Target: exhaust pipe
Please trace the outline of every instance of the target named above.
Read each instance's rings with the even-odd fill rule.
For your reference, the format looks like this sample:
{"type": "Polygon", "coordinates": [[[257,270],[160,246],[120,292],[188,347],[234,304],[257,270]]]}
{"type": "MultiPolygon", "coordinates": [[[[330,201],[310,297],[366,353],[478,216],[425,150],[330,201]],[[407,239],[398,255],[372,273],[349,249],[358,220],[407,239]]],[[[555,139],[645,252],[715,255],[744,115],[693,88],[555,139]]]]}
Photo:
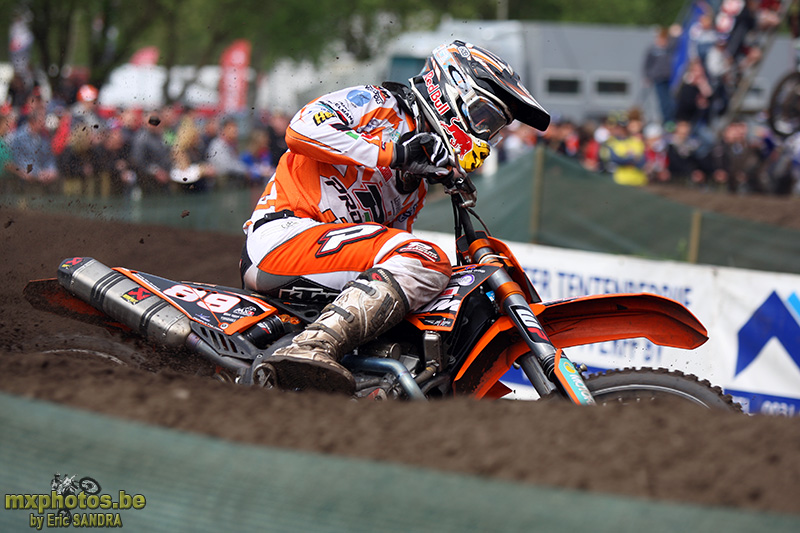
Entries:
{"type": "Polygon", "coordinates": [[[58,282],[70,293],[140,334],[158,343],[173,347],[183,347],[192,331],[189,318],[149,289],[90,257],[74,257],[62,261],[58,270],[58,282]]]}

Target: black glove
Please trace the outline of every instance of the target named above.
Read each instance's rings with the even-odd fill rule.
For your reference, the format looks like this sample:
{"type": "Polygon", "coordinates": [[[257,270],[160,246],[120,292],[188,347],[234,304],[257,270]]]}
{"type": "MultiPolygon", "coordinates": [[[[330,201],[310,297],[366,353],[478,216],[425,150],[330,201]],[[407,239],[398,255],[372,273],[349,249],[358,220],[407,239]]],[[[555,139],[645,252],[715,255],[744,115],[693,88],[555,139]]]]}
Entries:
{"type": "Polygon", "coordinates": [[[410,173],[424,176],[433,175],[439,176],[447,174],[450,170],[446,167],[450,164],[449,152],[443,141],[436,135],[427,132],[419,133],[410,132],[403,135],[395,145],[392,167],[410,173]]]}
{"type": "Polygon", "coordinates": [[[396,174],[396,183],[398,191],[404,194],[410,194],[418,188],[422,179],[422,175],[407,173],[409,172],[399,171],[396,174]]]}

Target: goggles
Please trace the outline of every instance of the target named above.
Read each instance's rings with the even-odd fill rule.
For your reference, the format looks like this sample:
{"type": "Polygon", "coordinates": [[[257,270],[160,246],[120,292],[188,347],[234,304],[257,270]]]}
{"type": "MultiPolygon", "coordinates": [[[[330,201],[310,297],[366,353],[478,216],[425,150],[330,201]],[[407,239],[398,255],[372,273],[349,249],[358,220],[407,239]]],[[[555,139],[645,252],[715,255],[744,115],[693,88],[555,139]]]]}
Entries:
{"type": "Polygon", "coordinates": [[[487,97],[479,94],[473,90],[464,98],[461,107],[462,114],[466,120],[468,128],[478,137],[483,140],[489,140],[496,136],[510,121],[509,116],[504,110],[505,106],[494,102],[487,97]]]}

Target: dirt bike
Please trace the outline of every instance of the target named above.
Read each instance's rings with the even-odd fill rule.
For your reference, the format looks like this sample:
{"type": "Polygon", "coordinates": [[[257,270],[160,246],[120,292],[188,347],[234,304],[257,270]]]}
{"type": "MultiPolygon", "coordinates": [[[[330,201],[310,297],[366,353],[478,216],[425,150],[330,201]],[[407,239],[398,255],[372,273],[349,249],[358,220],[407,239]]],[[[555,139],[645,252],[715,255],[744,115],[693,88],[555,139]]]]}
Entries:
{"type": "MultiPolygon", "coordinates": [[[[88,477],[82,477],[77,483],[74,479],[75,475],[61,479],[59,474],[56,474],[51,482],[51,488],[57,495],[68,496],[76,496],[81,493],[88,495],[95,495],[99,493],[101,489],[100,485],[94,478],[88,477]]],[[[72,513],[67,507],[60,507],[56,514],[68,523],[71,519],[72,513]]]]}
{"type": "Polygon", "coordinates": [[[800,130],[800,39],[794,36],[793,45],[795,52],[794,62],[796,68],[788,72],[776,83],[771,93],[767,111],[767,120],[770,127],[777,135],[783,138],[790,136],[800,130]]]}
{"type": "MultiPolygon", "coordinates": [[[[707,341],[707,330],[681,303],[653,294],[607,294],[543,302],[507,244],[493,237],[473,209],[477,192],[468,177],[449,176],[442,181],[453,203],[457,260],[448,286],[429,304],[408,314],[404,322],[345,356],[342,362],[356,377],[356,398],[419,400],[466,395],[478,398],[502,398],[512,390],[500,380],[513,367],[520,368],[541,399],[561,399],[580,405],[645,402],[669,399],[680,400],[709,408],[740,411],[729,395],[694,376],[664,369],[621,369],[588,375],[585,366],[572,364],[565,350],[573,346],[638,337],[644,337],[659,345],[693,349],[707,341]],[[483,231],[474,230],[473,217],[482,223],[483,231]]],[[[299,301],[286,292],[280,297],[198,282],[178,282],[126,268],[110,268],[91,257],[71,257],[61,262],[56,279],[30,281],[24,294],[35,307],[141,336],[176,353],[187,349],[215,365],[214,377],[252,387],[281,387],[280,379],[270,364],[270,353],[319,316],[326,302],[321,293],[299,301]]]]}
{"type": "Polygon", "coordinates": [[[58,495],[76,495],[82,492],[88,495],[98,494],[101,489],[99,484],[94,478],[88,477],[82,477],[77,483],[74,479],[75,475],[61,479],[58,473],[51,482],[51,487],[55,490],[58,495]]]}
{"type": "Polygon", "coordinates": [[[794,71],[788,73],[779,80],[772,92],[768,108],[768,123],[773,131],[781,137],[787,137],[800,131],[800,71],[794,71]]]}

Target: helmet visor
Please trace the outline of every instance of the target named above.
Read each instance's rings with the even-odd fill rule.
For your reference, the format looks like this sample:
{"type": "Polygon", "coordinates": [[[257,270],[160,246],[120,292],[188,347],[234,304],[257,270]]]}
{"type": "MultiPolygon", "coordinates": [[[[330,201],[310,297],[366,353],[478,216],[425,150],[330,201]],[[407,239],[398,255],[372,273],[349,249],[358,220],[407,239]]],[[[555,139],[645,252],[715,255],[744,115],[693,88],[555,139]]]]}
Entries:
{"type": "Polygon", "coordinates": [[[508,118],[501,108],[487,98],[478,94],[474,94],[471,98],[466,99],[462,105],[462,113],[470,130],[478,137],[484,140],[489,140],[496,136],[509,122],[508,118]]]}

